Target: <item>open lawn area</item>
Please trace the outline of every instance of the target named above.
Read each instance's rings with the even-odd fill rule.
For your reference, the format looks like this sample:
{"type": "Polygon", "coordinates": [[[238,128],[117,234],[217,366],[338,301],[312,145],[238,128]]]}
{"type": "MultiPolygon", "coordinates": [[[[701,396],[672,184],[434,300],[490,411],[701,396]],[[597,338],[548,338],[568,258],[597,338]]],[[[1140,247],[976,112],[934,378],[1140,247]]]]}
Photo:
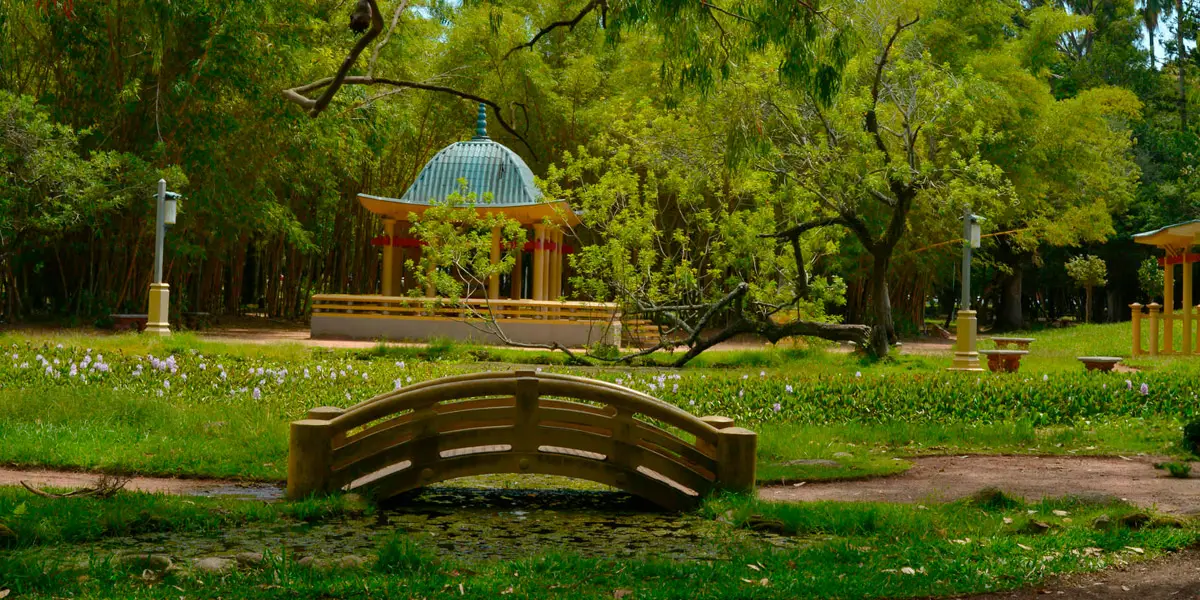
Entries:
{"type": "Polygon", "coordinates": [[[904,470],[904,457],[927,454],[1005,453],[1113,455],[1124,454],[1189,455],[1181,443],[1181,427],[1199,411],[1200,362],[1185,358],[1140,358],[1130,363],[1140,371],[1127,373],[1087,373],[1074,357],[1087,352],[1117,354],[1128,325],[1082,327],[1037,333],[1034,349],[1017,375],[947,373],[948,356],[905,355],[877,364],[852,354],[816,349],[778,349],[713,353],[688,369],[571,367],[561,364],[562,355],[440,344],[343,350],[299,346],[204,342],[188,334],[161,338],[125,335],[97,337],[0,335],[0,437],[0,463],[138,474],[278,480],[286,477],[287,424],[317,406],[346,407],[404,385],[459,373],[527,368],[586,375],[643,391],[697,415],[724,415],[760,433],[759,477],[763,482],[870,476],[904,470]],[[836,460],[837,464],[787,464],[806,459],[836,460]]]}
{"type": "MultiPolygon", "coordinates": [[[[974,454],[1083,455],[1153,455],[1188,460],[1180,429],[1197,414],[1200,365],[1183,358],[1131,360],[1134,373],[1086,373],[1073,357],[1080,354],[1119,354],[1127,325],[1041,332],[1020,374],[947,374],[948,356],[904,355],[876,364],[852,354],[819,348],[711,353],[687,369],[574,367],[563,364],[560,356],[437,343],[424,347],[378,347],[360,350],[211,342],[194,337],[7,335],[0,337],[0,464],[112,473],[275,481],[286,479],[289,423],[316,406],[348,406],[397,387],[458,373],[525,368],[585,375],[640,390],[699,415],[726,415],[759,433],[758,478],[762,486],[902,473],[913,456],[974,454]]],[[[0,586],[30,595],[104,597],[116,588],[129,597],[227,597],[320,597],[325,593],[382,597],[435,595],[443,591],[488,598],[510,589],[526,597],[612,597],[615,590],[633,590],[637,597],[908,597],[1003,589],[1023,585],[1052,574],[1098,569],[1192,544],[1198,534],[1191,522],[1170,519],[1107,527],[1139,509],[1117,502],[1067,498],[1029,504],[1001,495],[931,506],[839,503],[779,503],[732,497],[714,498],[680,527],[700,527],[714,554],[738,559],[695,562],[644,557],[608,558],[575,554],[568,545],[522,559],[473,561],[449,556],[420,531],[379,539],[359,569],[322,571],[285,552],[216,580],[187,568],[141,577],[143,570],[95,549],[104,539],[152,534],[202,534],[223,528],[372,517],[377,508],[339,499],[273,504],[229,500],[183,499],[123,492],[110,499],[46,500],[17,489],[0,491],[0,545],[5,545],[0,586]],[[762,531],[785,541],[782,546],[755,538],[762,531]],[[749,532],[746,539],[719,533],[724,530],[749,532]],[[78,557],[91,553],[94,559],[79,567],[78,557]]],[[[522,485],[516,476],[500,482],[502,488],[522,485]]]]}

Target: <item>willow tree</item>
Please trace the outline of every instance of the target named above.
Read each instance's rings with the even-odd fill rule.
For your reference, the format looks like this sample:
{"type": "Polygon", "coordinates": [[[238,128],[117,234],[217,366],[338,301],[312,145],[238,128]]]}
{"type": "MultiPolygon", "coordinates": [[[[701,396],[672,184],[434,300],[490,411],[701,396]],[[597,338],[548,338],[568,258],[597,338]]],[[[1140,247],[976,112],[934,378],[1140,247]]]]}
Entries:
{"type": "MultiPolygon", "coordinates": [[[[665,84],[706,91],[731,74],[740,59],[764,48],[777,48],[782,56],[777,69],[782,80],[805,89],[820,99],[831,99],[837,91],[842,70],[849,55],[851,40],[849,32],[835,27],[821,1],[781,2],[766,0],[735,2],[676,0],[589,0],[585,2],[549,3],[532,2],[518,10],[499,2],[482,2],[462,9],[488,11],[492,35],[472,41],[472,46],[483,54],[479,59],[499,63],[521,58],[524,53],[535,52],[554,35],[571,31],[589,21],[605,31],[611,42],[620,42],[625,34],[634,30],[650,30],[661,39],[662,56],[661,77],[665,84]]],[[[364,0],[369,9],[370,27],[356,40],[349,26],[345,35],[348,44],[353,41],[336,72],[282,91],[285,97],[315,117],[324,113],[344,86],[380,87],[385,91],[376,97],[385,97],[391,90],[414,89],[444,94],[489,105],[501,127],[531,151],[532,147],[515,125],[519,115],[527,119],[528,107],[502,104],[470,90],[430,81],[420,81],[380,72],[379,59],[397,39],[402,43],[406,21],[415,17],[411,0],[388,2],[364,0]]],[[[361,15],[350,25],[357,31],[361,15]]]]}
{"type": "Polygon", "coordinates": [[[643,105],[611,123],[608,131],[568,154],[547,173],[545,184],[548,195],[567,200],[581,212],[583,248],[571,257],[573,287],[591,297],[620,303],[622,315],[654,323],[658,340],[621,360],[661,350],[685,349],[674,361],[680,367],[706,350],[737,335],[755,336],[773,342],[797,336],[866,343],[870,328],[864,325],[839,323],[831,310],[844,301],[844,282],[822,268],[837,249],[836,237],[828,232],[815,232],[784,246],[758,237],[761,232],[777,229],[780,216],[804,201],[778,185],[774,174],[754,169],[728,169],[727,160],[732,147],[721,140],[717,116],[731,110],[738,100],[722,94],[705,102],[693,101],[670,112],[643,105]]]}
{"type": "Polygon", "coordinates": [[[874,323],[869,350],[878,357],[888,353],[893,330],[887,275],[897,247],[914,226],[911,220],[915,215],[934,220],[954,219],[965,205],[975,205],[1008,195],[1008,186],[999,169],[979,156],[979,145],[985,133],[971,107],[970,90],[977,81],[971,71],[955,71],[933,61],[916,30],[923,3],[866,2],[859,8],[860,35],[865,39],[846,76],[843,92],[831,105],[825,105],[808,95],[767,91],[746,127],[758,127],[759,120],[773,133],[774,150],[761,162],[809,197],[819,209],[810,214],[788,215],[791,223],[768,235],[788,241],[817,228],[838,227],[846,230],[870,260],[870,296],[874,323]]]}

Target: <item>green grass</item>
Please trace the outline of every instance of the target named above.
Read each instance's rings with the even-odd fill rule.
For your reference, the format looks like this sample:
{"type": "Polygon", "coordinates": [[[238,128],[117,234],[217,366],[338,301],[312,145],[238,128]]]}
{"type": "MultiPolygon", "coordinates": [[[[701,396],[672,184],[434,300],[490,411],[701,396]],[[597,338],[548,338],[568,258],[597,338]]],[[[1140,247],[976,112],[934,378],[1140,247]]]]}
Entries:
{"type": "MultiPolygon", "coordinates": [[[[284,345],[215,344],[184,335],[164,339],[130,335],[63,339],[63,343],[6,336],[0,344],[0,464],[31,465],[127,473],[276,480],[286,477],[287,424],[317,405],[348,406],[395,387],[452,374],[511,366],[475,362],[452,344],[339,351],[284,345]],[[153,363],[174,356],[175,371],[153,363]],[[81,376],[71,376],[68,369],[87,360],[81,376]]],[[[1200,385],[1200,371],[1167,370],[1124,375],[1075,372],[958,375],[928,367],[929,356],[870,365],[857,357],[814,350],[768,351],[818,366],[810,371],[793,368],[589,369],[547,364],[547,370],[587,375],[639,389],[699,415],[723,414],[761,432],[760,477],[765,481],[826,479],[891,474],[908,467],[896,457],[937,453],[1123,454],[1144,453],[1191,456],[1178,442],[1180,427],[1200,411],[1195,391],[1200,385]],[[813,459],[835,459],[839,466],[783,463],[813,459]],[[854,372],[823,367],[840,364],[854,366],[854,372]]]]}
{"type": "Polygon", "coordinates": [[[0,486],[0,550],[17,550],[64,544],[80,544],[106,538],[156,532],[205,532],[251,523],[265,523],[289,520],[312,522],[335,518],[347,514],[375,510],[352,496],[339,495],[276,504],[225,499],[196,497],[187,498],[164,495],[120,491],[108,498],[83,497],[58,499],[35,496],[20,488],[0,486]]]}
{"type": "MultiPolygon", "coordinates": [[[[0,586],[24,598],[74,597],[83,598],[381,598],[442,597],[491,598],[507,595],[529,598],[613,598],[616,590],[630,590],[633,598],[830,598],[921,597],[1023,587],[1052,575],[1088,571],[1146,558],[1196,543],[1200,534],[1193,525],[1158,518],[1136,529],[1119,525],[1136,509],[1122,504],[1097,505],[1067,498],[1030,504],[994,494],[977,502],[969,500],[931,507],[858,503],[775,504],[737,496],[710,499],[700,514],[725,526],[763,530],[803,541],[786,548],[756,545],[726,547],[733,560],[679,561],[657,559],[584,558],[570,553],[570,548],[552,549],[520,560],[468,562],[422,538],[398,533],[384,541],[370,556],[367,568],[324,571],[303,568],[292,555],[272,556],[261,566],[218,577],[196,575],[183,568],[160,577],[143,575],[140,567],[95,556],[82,574],[63,551],[81,547],[22,548],[0,555],[0,586]],[[1051,524],[1047,534],[1026,534],[1026,524],[1032,519],[1051,524]],[[1091,524],[1103,514],[1111,525],[1102,529],[1091,524]]],[[[181,501],[137,499],[123,495],[107,501],[156,514],[168,513],[163,522],[174,523],[232,518],[193,514],[208,509],[176,506],[181,501]]],[[[223,508],[235,516],[264,510],[224,503],[223,508]]]]}

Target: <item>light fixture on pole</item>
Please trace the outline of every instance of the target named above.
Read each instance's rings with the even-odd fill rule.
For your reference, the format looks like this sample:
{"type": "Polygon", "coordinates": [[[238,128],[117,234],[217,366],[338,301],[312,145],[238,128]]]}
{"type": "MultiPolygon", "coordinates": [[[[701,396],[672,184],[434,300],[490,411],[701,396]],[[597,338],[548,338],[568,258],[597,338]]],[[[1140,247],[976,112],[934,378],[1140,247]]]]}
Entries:
{"type": "Polygon", "coordinates": [[[973,372],[982,371],[977,350],[977,322],[976,311],[971,310],[971,299],[970,266],[972,249],[981,247],[981,228],[980,223],[985,218],[972,214],[969,207],[965,210],[963,220],[964,226],[961,305],[957,317],[957,340],[953,365],[949,370],[973,372]]]}
{"type": "Polygon", "coordinates": [[[155,257],[153,281],[150,286],[148,314],[146,331],[161,335],[171,334],[169,323],[169,286],[163,282],[163,251],[166,227],[176,223],[179,195],[173,192],[167,192],[165,179],[160,179],[156,196],[155,257]]]}

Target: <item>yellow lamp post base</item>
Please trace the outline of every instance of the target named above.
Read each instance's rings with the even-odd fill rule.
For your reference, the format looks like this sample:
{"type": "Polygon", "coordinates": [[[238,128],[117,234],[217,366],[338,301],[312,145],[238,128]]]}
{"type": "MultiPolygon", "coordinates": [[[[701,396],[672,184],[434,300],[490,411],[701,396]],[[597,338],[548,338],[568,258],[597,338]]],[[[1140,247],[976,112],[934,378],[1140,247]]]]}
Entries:
{"type": "Polygon", "coordinates": [[[171,335],[168,319],[169,309],[169,285],[164,283],[152,283],[150,287],[149,296],[148,318],[145,332],[160,335],[171,335]]]}
{"type": "Polygon", "coordinates": [[[979,355],[976,349],[977,327],[976,311],[960,310],[958,314],[957,325],[957,339],[954,359],[949,371],[972,372],[982,372],[983,369],[979,361],[979,355]]]}

